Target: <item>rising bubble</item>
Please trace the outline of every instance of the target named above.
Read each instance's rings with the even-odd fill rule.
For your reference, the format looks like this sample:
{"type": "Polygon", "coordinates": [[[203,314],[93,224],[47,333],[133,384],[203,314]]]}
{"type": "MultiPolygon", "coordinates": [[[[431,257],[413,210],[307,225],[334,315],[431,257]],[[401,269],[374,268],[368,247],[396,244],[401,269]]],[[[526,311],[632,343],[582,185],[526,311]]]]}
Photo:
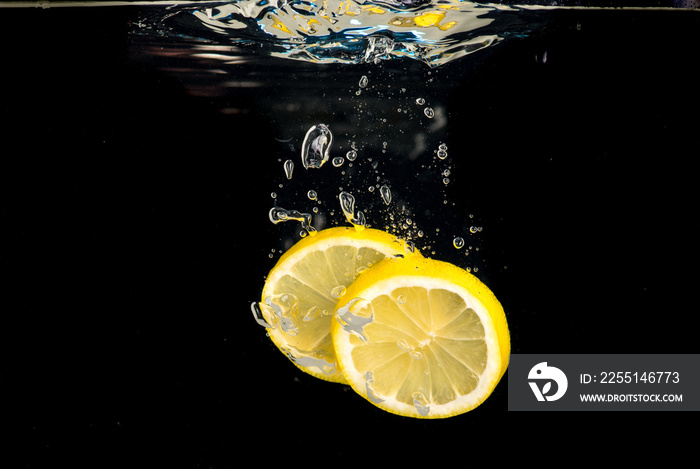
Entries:
{"type": "Polygon", "coordinates": [[[431,108],[433,107],[426,107],[424,110],[424,112],[425,116],[429,118],[433,118],[435,114],[433,109],[431,108]]]}
{"type": "Polygon", "coordinates": [[[392,195],[389,187],[385,184],[380,187],[380,193],[383,200],[386,205],[390,204],[392,199],[392,195]]]}
{"type": "Polygon", "coordinates": [[[359,211],[355,214],[355,197],[348,192],[342,191],[339,196],[341,208],[347,220],[360,232],[365,227],[365,218],[363,213],[359,211]]]}
{"type": "Polygon", "coordinates": [[[293,174],[294,164],[292,160],[289,159],[284,162],[284,169],[287,179],[291,179],[293,174]]]}
{"type": "Polygon", "coordinates": [[[302,163],[305,169],[312,168],[320,168],[329,158],[329,153],[333,138],[330,130],[325,124],[319,124],[310,128],[306,135],[302,145],[302,153],[301,155],[302,163]]]}
{"type": "Polygon", "coordinates": [[[453,240],[453,244],[455,248],[459,249],[463,248],[465,244],[465,240],[461,237],[455,237],[453,240]]]}

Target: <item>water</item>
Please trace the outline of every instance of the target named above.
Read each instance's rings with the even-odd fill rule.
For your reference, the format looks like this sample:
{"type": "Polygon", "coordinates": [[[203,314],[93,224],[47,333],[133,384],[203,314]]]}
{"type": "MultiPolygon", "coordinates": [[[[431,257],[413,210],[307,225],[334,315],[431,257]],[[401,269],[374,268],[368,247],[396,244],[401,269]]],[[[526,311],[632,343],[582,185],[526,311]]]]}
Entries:
{"type": "MultiPolygon", "coordinates": [[[[173,429],[205,449],[186,465],[226,465],[210,455],[225,453],[232,438],[225,432],[199,432],[213,417],[243,425],[238,390],[254,388],[258,420],[274,422],[282,394],[305,418],[294,424],[310,435],[327,422],[327,408],[341,402],[359,416],[367,407],[336,388],[303,375],[276,351],[256,322],[275,323],[274,310],[249,313],[271,266],[306,231],[299,220],[272,223],[271,208],[295,211],[316,230],[335,225],[349,226],[338,199],[342,191],[352,194],[368,225],[402,234],[415,249],[472,270],[501,299],[509,319],[515,353],[694,353],[695,328],[679,328],[660,336],[654,326],[671,313],[683,323],[693,311],[693,277],[686,272],[697,261],[694,159],[700,148],[694,115],[700,107],[697,86],[698,11],[672,9],[594,9],[595,2],[575,2],[580,8],[540,8],[474,4],[469,28],[467,2],[431,27],[431,15],[421,19],[425,26],[401,26],[430,11],[423,5],[339,19],[340,31],[288,35],[269,18],[207,13],[204,5],[138,4],[126,6],[2,8],[4,144],[0,206],[4,238],[1,267],[6,277],[8,368],[4,373],[8,397],[27,396],[31,403],[19,407],[41,454],[57,454],[65,461],[88,450],[62,451],[65,442],[45,430],[60,427],[69,441],[118,441],[134,428],[166,434],[173,429]],[[334,135],[328,161],[319,168],[303,168],[302,147],[308,130],[322,122],[334,135]],[[350,19],[372,22],[353,33],[350,19]],[[290,180],[284,170],[287,159],[295,163],[290,180]],[[48,415],[65,416],[58,423],[42,421],[48,415]],[[381,194],[383,185],[391,189],[389,204],[381,194]],[[605,330],[590,316],[603,314],[605,330]],[[465,239],[463,248],[453,246],[455,236],[465,239]]],[[[502,424],[506,397],[499,389],[488,401],[493,412],[468,414],[481,429],[502,424]]],[[[388,434],[405,435],[389,416],[377,413],[388,434]]],[[[437,430],[424,435],[426,444],[453,437],[437,430]]],[[[96,444],[102,454],[125,454],[120,447],[96,444]]],[[[679,6],[671,2],[639,2],[637,6],[679,6]]],[[[298,322],[321,311],[297,311],[298,322]]]]}

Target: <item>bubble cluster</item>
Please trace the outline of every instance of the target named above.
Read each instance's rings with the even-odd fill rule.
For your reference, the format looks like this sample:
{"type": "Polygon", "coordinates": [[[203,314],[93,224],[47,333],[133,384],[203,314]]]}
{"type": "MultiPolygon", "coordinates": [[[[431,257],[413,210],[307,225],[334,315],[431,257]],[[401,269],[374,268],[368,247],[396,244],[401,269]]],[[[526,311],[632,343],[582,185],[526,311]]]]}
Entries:
{"type": "Polygon", "coordinates": [[[290,220],[302,224],[301,229],[293,232],[293,237],[313,234],[313,229],[349,224],[359,230],[369,227],[381,229],[409,242],[409,246],[429,256],[444,252],[447,246],[464,254],[476,252],[467,245],[479,244],[477,238],[482,228],[473,222],[467,223],[458,219],[460,201],[452,200],[451,192],[467,180],[458,179],[448,153],[448,142],[445,135],[438,135],[443,114],[437,120],[437,109],[443,109],[437,100],[412,93],[404,86],[398,87],[390,80],[376,80],[368,73],[358,77],[353,90],[364,93],[361,98],[351,97],[356,115],[347,116],[344,123],[317,124],[308,128],[301,147],[301,159],[305,172],[295,171],[292,155],[286,154],[279,155],[286,179],[272,194],[274,205],[291,206],[297,210],[280,210],[275,223],[290,220]],[[370,135],[355,133],[345,123],[363,119],[363,125],[372,127],[375,133],[370,135]],[[401,120],[422,129],[413,134],[391,134],[401,120]],[[388,106],[373,108],[371,104],[375,98],[387,101],[388,106]],[[462,234],[446,235],[454,230],[455,223],[461,225],[462,234]],[[406,170],[412,166],[416,169],[412,175],[406,170]],[[426,229],[431,226],[450,230],[426,229]],[[405,154],[407,146],[414,154],[405,154]],[[424,200],[430,200],[431,206],[425,205],[424,200]],[[413,147],[405,144],[413,140],[413,147]]]}

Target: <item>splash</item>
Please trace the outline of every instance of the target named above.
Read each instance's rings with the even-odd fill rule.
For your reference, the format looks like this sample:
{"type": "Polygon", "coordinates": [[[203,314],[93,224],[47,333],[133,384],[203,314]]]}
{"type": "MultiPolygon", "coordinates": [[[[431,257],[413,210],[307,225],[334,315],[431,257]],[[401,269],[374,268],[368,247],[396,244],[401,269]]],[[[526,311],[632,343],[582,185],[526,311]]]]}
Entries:
{"type": "MultiPolygon", "coordinates": [[[[158,16],[139,21],[143,32],[151,31],[163,36],[189,37],[216,44],[256,45],[257,49],[276,57],[318,63],[344,63],[349,64],[372,63],[396,59],[412,59],[421,61],[434,68],[493,45],[509,37],[520,37],[537,28],[537,22],[530,19],[524,21],[517,18],[528,8],[492,3],[479,3],[456,0],[325,0],[321,2],[310,2],[306,0],[241,0],[233,2],[218,2],[197,6],[181,6],[158,16]]],[[[360,89],[367,85],[364,81],[360,83],[360,89]]]]}

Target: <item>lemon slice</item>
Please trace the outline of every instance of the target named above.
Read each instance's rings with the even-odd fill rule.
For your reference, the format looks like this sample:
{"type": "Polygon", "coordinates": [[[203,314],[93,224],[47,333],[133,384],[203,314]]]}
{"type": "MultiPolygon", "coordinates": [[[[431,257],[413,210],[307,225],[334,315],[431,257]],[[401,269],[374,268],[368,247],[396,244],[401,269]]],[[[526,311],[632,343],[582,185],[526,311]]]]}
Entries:
{"type": "Polygon", "coordinates": [[[281,257],[268,275],[262,293],[262,300],[252,306],[259,322],[267,327],[269,336],[277,347],[300,369],[314,376],[329,381],[345,383],[342,373],[337,367],[330,334],[332,314],[339,298],[344,296],[347,288],[363,271],[387,257],[417,255],[403,241],[388,233],[370,228],[359,229],[346,227],[337,227],[324,230],[300,240],[281,257]]]}
{"type": "Polygon", "coordinates": [[[510,337],[503,308],[490,290],[473,275],[449,263],[413,255],[401,260],[387,259],[372,268],[351,285],[336,307],[331,327],[335,353],[342,373],[355,391],[378,407],[395,414],[419,418],[444,418],[464,413],[478,406],[491,394],[507,368],[510,351],[510,337]]]}

